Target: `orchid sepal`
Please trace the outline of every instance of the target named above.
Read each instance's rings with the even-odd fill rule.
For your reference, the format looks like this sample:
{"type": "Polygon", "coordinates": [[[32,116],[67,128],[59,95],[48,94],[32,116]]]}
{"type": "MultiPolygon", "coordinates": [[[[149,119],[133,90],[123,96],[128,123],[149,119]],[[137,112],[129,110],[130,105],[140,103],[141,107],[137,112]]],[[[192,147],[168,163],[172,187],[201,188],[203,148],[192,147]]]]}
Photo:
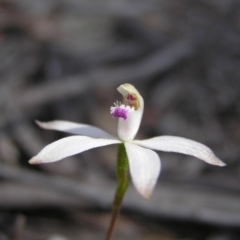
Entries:
{"type": "Polygon", "coordinates": [[[213,152],[212,150],[205,145],[201,143],[188,139],[182,137],[172,136],[158,136],[160,137],[149,138],[151,139],[139,140],[134,140],[133,143],[146,148],[168,152],[173,152],[180,153],[193,156],[210,164],[220,166],[226,166],[226,164],[219,159],[213,152]]]}
{"type": "Polygon", "coordinates": [[[129,166],[132,180],[134,185],[137,190],[144,198],[149,199],[155,186],[160,173],[161,168],[161,164],[159,156],[153,151],[152,150],[141,147],[133,143],[127,142],[126,141],[125,146],[129,161],[129,166]]]}
{"type": "Polygon", "coordinates": [[[82,124],[68,121],[61,120],[57,120],[46,122],[42,122],[38,120],[35,120],[35,121],[39,127],[40,127],[47,130],[54,130],[69,133],[76,135],[82,135],[95,138],[103,138],[112,139],[116,139],[118,138],[114,136],[101,129],[91,125],[86,124],[82,124]]]}
{"type": "Polygon", "coordinates": [[[109,145],[122,143],[118,140],[114,139],[108,139],[92,138],[84,136],[71,136],[69,137],[63,138],[48,145],[44,148],[35,156],[31,159],[29,161],[30,164],[35,164],[48,163],[58,161],[62,159],[94,148],[109,145]]]}

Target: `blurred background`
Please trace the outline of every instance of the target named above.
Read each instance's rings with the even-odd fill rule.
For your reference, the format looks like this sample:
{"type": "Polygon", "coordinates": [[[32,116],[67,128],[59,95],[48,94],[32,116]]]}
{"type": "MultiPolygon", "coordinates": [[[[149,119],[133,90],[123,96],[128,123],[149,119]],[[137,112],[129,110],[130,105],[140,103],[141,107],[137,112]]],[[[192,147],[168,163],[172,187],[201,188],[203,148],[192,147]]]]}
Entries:
{"type": "Polygon", "coordinates": [[[46,121],[60,119],[90,124],[100,127],[113,134],[117,134],[117,120],[111,117],[109,110],[116,100],[122,100],[116,89],[120,84],[128,82],[135,85],[145,99],[145,111],[138,135],[139,139],[162,135],[175,135],[190,138],[208,145],[228,166],[221,168],[209,165],[195,158],[178,154],[159,152],[162,162],[162,171],[152,198],[148,201],[142,199],[131,185],[128,190],[114,236],[114,240],[240,240],[240,40],[240,4],[238,0],[121,0],[1,0],[0,5],[0,240],[99,240],[104,238],[110,220],[111,204],[115,189],[116,146],[95,149],[59,162],[37,166],[30,166],[27,161],[48,144],[68,134],[39,129],[34,120],[46,121]]]}

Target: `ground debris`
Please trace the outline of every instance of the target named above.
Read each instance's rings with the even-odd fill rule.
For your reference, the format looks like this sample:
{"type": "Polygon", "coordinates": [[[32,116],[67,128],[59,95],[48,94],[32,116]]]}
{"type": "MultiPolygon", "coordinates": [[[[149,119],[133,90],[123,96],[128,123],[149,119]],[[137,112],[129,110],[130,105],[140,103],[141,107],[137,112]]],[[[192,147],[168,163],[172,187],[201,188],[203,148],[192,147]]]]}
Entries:
{"type": "Polygon", "coordinates": [[[61,133],[39,129],[34,123],[35,119],[44,121],[59,119],[96,125],[113,134],[117,133],[117,124],[108,111],[113,102],[120,99],[115,90],[121,83],[129,82],[137,86],[145,100],[145,111],[138,138],[145,138],[160,135],[176,135],[193,139],[201,142],[212,148],[218,157],[228,164],[226,168],[216,168],[192,158],[177,154],[160,154],[162,162],[162,172],[155,193],[150,201],[141,200],[132,187],[128,190],[114,239],[165,240],[190,239],[199,240],[238,240],[240,223],[239,193],[240,169],[240,70],[239,66],[240,44],[240,6],[238,0],[205,1],[199,0],[141,1],[75,1],[2,0],[0,4],[0,192],[0,240],[56,240],[103,239],[109,222],[111,203],[115,185],[115,147],[98,149],[75,156],[62,162],[38,166],[30,166],[27,161],[46,145],[66,135],[61,133]]]}

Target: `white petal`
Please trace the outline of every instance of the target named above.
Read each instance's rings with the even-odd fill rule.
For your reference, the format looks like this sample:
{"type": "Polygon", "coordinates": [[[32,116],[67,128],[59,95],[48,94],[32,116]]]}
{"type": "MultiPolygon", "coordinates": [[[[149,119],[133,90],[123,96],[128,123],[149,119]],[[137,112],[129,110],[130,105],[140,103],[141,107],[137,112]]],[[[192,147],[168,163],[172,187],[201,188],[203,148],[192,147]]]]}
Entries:
{"type": "Polygon", "coordinates": [[[73,122],[60,120],[54,120],[56,121],[44,122],[36,121],[36,122],[41,128],[51,130],[56,130],[79,135],[83,135],[96,138],[106,138],[115,139],[117,138],[111,135],[99,128],[89,125],[85,124],[81,124],[73,122]]]}
{"type": "Polygon", "coordinates": [[[45,163],[54,162],[62,159],[82,152],[93,148],[109,145],[119,143],[121,142],[119,140],[105,139],[97,139],[84,136],[71,136],[59,140],[48,145],[44,148],[34,157],[29,161],[29,163],[34,164],[45,163]]]}
{"type": "Polygon", "coordinates": [[[210,148],[198,142],[188,139],[180,137],[170,136],[159,136],[161,137],[156,137],[149,139],[138,141],[140,140],[132,141],[135,143],[141,146],[156,150],[159,150],[169,152],[175,152],[193,156],[202,160],[210,164],[221,166],[225,166],[226,164],[221,161],[221,160],[217,158],[210,148]]]}
{"type": "Polygon", "coordinates": [[[135,94],[134,96],[138,97],[137,98],[137,104],[134,111],[129,113],[127,120],[125,120],[121,118],[119,118],[118,127],[118,134],[119,138],[125,141],[133,140],[135,137],[138,131],[141,122],[144,109],[144,101],[141,95],[140,94],[133,85],[129,84],[122,84],[117,90],[123,95],[124,99],[125,99],[128,94],[135,94]]]}
{"type": "Polygon", "coordinates": [[[141,147],[131,143],[125,143],[126,151],[128,156],[129,162],[130,172],[133,182],[133,183],[137,190],[143,197],[148,198],[150,197],[152,192],[154,188],[159,175],[161,166],[159,157],[154,151],[147,149],[141,147]]]}

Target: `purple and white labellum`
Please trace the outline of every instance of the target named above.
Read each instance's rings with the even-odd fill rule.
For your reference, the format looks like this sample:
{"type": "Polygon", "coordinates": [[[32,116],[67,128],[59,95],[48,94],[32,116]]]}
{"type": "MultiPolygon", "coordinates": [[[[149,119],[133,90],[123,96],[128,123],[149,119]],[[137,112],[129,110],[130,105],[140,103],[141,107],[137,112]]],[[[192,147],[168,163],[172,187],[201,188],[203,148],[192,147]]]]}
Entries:
{"type": "Polygon", "coordinates": [[[130,141],[134,139],[138,131],[141,121],[144,108],[144,103],[143,99],[139,93],[135,88],[135,87],[130,84],[123,84],[117,89],[123,96],[123,104],[115,103],[115,106],[111,107],[110,111],[113,117],[119,118],[118,127],[118,135],[121,140],[126,141],[130,141]]]}

